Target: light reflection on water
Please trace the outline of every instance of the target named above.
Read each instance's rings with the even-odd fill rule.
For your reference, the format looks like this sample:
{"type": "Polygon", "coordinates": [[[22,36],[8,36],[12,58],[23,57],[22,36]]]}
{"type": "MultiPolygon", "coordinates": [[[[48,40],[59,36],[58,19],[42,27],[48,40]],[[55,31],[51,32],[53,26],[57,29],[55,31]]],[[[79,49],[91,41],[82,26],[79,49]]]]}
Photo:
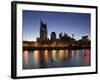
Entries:
{"type": "Polygon", "coordinates": [[[62,64],[64,57],[64,50],[59,50],[59,54],[58,52],[60,61],[62,64]]]}
{"type": "Polygon", "coordinates": [[[65,58],[67,62],[68,60],[68,50],[66,50],[65,58]]]}
{"type": "Polygon", "coordinates": [[[37,50],[33,51],[33,56],[34,62],[35,64],[39,64],[39,52],[40,51],[37,50]]]}
{"type": "Polygon", "coordinates": [[[38,51],[40,50],[28,51],[23,51],[23,69],[34,69],[38,68],[36,69],[41,68],[49,68],[64,67],[73,67],[86,66],[90,66],[90,50],[88,49],[84,49],[80,50],[44,50],[38,51]]]}
{"type": "Polygon", "coordinates": [[[72,50],[71,57],[72,63],[74,60],[74,50],[72,50]]]}
{"type": "Polygon", "coordinates": [[[48,50],[45,50],[44,53],[44,60],[47,65],[48,63],[49,54],[47,53],[49,53],[48,50]]]}
{"type": "Polygon", "coordinates": [[[56,50],[52,50],[51,55],[52,53],[52,59],[53,65],[56,61],[56,50]]]}
{"type": "Polygon", "coordinates": [[[23,60],[25,64],[28,64],[29,56],[28,57],[29,52],[28,51],[24,51],[23,59],[25,60],[23,60]]]}

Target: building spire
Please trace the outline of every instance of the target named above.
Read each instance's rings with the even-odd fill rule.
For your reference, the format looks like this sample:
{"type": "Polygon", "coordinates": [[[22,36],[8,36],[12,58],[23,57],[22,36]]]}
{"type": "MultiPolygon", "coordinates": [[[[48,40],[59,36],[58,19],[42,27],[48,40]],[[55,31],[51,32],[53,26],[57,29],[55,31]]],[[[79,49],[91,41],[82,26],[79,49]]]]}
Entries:
{"type": "Polygon", "coordinates": [[[40,22],[42,26],[43,23],[43,17],[41,17],[40,22]]]}

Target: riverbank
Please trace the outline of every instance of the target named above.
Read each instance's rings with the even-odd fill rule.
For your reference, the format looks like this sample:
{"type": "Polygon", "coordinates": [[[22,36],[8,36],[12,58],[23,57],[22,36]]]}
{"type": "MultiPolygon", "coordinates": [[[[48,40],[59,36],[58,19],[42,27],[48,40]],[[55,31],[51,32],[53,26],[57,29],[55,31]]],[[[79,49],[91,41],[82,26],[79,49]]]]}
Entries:
{"type": "Polygon", "coordinates": [[[83,49],[90,49],[92,47],[90,46],[66,46],[62,47],[64,46],[60,47],[62,46],[58,47],[60,46],[47,47],[43,46],[45,47],[38,46],[36,47],[28,46],[23,46],[23,50],[29,50],[27,51],[38,50],[61,50],[59,49],[63,50],[68,49],[68,50],[72,49],[70,50],[83,49]]]}

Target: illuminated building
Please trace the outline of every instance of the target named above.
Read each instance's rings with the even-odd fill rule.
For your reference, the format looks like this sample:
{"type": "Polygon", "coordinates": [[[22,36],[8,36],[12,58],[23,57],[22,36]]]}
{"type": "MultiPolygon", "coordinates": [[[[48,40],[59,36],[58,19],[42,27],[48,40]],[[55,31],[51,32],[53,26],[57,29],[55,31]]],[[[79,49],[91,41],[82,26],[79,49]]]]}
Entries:
{"type": "Polygon", "coordinates": [[[49,39],[47,37],[48,32],[47,31],[47,24],[45,24],[42,20],[41,18],[40,23],[40,36],[41,37],[37,38],[37,42],[39,42],[48,41],[49,39]]]}
{"type": "Polygon", "coordinates": [[[42,19],[40,22],[40,38],[47,38],[47,24],[43,23],[42,19]]]}

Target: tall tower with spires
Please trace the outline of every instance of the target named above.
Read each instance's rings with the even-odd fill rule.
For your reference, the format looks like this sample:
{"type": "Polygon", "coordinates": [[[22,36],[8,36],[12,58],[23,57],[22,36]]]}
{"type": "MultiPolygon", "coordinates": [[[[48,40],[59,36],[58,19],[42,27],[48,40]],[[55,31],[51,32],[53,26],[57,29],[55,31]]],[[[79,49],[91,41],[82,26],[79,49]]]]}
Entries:
{"type": "Polygon", "coordinates": [[[40,38],[47,38],[47,24],[43,22],[42,18],[40,21],[40,38]]]}
{"type": "Polygon", "coordinates": [[[40,37],[38,38],[37,39],[38,42],[42,42],[50,40],[48,38],[48,37],[47,24],[48,23],[45,23],[42,19],[41,17],[40,22],[40,37]]]}

